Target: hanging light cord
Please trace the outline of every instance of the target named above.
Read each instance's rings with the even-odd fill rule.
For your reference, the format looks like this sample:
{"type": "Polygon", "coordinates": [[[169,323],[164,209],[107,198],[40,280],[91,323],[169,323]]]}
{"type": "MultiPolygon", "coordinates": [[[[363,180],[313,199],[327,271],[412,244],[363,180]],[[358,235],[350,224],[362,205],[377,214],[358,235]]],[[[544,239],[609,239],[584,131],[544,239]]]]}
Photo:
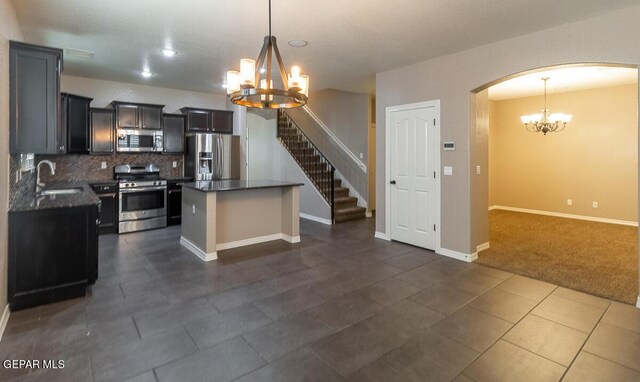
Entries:
{"type": "Polygon", "coordinates": [[[271,20],[271,0],[269,0],[269,35],[270,39],[272,35],[271,20]]]}
{"type": "MultiPolygon", "coordinates": [[[[547,82],[548,78],[544,78],[544,110],[545,116],[546,117],[547,106],[547,82]]],[[[545,120],[547,119],[545,118],[545,120]]]]}

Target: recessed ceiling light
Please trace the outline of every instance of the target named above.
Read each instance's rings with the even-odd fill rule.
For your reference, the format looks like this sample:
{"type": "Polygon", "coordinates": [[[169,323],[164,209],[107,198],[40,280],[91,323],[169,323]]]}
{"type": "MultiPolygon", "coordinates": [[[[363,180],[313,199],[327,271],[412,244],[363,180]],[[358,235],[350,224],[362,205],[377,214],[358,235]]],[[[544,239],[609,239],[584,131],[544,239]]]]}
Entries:
{"type": "Polygon", "coordinates": [[[166,48],[161,50],[162,54],[167,57],[171,57],[176,56],[178,52],[172,49],[166,48]]]}
{"type": "Polygon", "coordinates": [[[145,78],[148,78],[152,76],[153,74],[152,72],[145,70],[144,70],[140,72],[140,75],[145,78]]]}
{"type": "Polygon", "coordinates": [[[304,40],[292,40],[288,42],[289,45],[293,47],[304,47],[308,45],[308,42],[304,40]]]}

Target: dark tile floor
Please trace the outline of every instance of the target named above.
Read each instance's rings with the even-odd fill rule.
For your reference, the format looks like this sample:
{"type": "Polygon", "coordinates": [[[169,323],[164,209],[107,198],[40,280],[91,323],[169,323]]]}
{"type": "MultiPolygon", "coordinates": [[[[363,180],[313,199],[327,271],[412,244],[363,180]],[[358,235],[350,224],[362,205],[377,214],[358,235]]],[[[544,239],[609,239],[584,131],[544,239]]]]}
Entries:
{"type": "Polygon", "coordinates": [[[0,359],[64,359],[63,370],[0,370],[0,380],[93,381],[378,381],[423,381],[438,380],[475,381],[528,380],[607,381],[640,380],[640,309],[512,274],[435,255],[429,251],[373,238],[373,220],[341,224],[333,228],[302,220],[302,244],[292,245],[279,241],[221,252],[221,260],[205,263],[178,245],[180,227],[125,235],[100,237],[100,278],[87,297],[12,313],[0,346],[0,359]]]}

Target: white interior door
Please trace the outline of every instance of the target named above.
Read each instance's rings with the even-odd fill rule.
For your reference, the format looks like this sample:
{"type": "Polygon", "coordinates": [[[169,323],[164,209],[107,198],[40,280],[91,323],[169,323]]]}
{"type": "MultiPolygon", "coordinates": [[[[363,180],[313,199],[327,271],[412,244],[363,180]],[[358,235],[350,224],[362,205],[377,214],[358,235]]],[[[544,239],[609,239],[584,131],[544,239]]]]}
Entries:
{"type": "Polygon", "coordinates": [[[436,127],[436,107],[422,107],[403,110],[391,111],[389,120],[390,138],[390,183],[391,203],[390,207],[391,219],[390,239],[430,249],[436,250],[436,226],[439,204],[436,191],[436,177],[438,173],[438,153],[439,145],[436,127]]]}

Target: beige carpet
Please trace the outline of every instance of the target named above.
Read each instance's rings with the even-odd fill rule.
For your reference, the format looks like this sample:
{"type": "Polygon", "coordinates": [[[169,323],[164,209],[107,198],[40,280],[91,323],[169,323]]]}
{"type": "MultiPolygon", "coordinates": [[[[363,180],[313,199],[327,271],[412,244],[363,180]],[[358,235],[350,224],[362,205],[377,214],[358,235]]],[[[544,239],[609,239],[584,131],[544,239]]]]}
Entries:
{"type": "Polygon", "coordinates": [[[477,262],[486,265],[592,294],[635,305],[638,297],[638,228],[618,225],[498,210],[489,211],[490,235],[490,249],[480,252],[477,262]]]}

